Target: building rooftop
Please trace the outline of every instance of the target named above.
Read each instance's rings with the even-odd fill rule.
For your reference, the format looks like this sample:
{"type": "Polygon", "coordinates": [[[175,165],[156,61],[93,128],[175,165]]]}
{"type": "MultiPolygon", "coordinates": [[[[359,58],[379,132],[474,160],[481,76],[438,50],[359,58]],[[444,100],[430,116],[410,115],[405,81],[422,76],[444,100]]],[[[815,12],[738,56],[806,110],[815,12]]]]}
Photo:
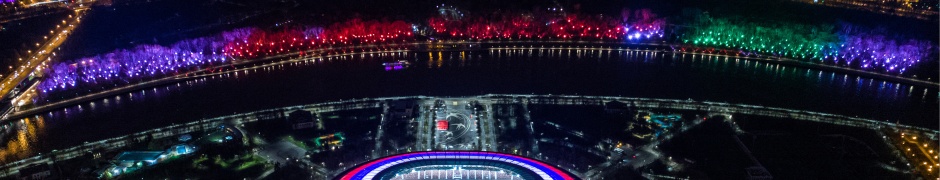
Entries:
{"type": "Polygon", "coordinates": [[[115,160],[124,161],[139,161],[154,160],[159,159],[159,157],[164,153],[161,151],[126,151],[128,152],[124,152],[119,155],[115,157],[115,160]]]}

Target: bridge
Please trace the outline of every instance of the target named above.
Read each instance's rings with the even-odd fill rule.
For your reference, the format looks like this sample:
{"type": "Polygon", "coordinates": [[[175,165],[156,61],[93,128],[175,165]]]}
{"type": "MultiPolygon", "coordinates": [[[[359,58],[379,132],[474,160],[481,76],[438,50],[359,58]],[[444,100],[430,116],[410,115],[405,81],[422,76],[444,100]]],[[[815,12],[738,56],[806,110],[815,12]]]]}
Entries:
{"type": "Polygon", "coordinates": [[[0,95],[5,96],[22,83],[25,79],[36,74],[33,72],[41,70],[41,65],[44,65],[48,62],[50,62],[55,51],[79,25],[84,14],[84,9],[76,9],[60,24],[56,25],[55,29],[50,31],[48,36],[44,39],[46,41],[34,51],[28,51],[29,57],[25,62],[16,67],[16,69],[4,78],[0,83],[0,95]]]}
{"type": "Polygon", "coordinates": [[[10,6],[7,8],[0,9],[0,24],[32,18],[65,11],[84,10],[89,8],[97,2],[96,0],[78,0],[74,1],[62,0],[50,0],[46,1],[34,2],[30,4],[22,4],[10,6]]]}

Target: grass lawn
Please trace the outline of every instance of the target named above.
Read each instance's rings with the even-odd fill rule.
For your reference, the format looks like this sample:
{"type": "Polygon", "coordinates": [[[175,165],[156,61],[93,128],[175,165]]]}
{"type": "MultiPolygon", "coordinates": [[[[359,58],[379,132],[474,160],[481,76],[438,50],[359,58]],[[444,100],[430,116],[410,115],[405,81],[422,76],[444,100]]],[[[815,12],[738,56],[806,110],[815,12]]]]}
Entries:
{"type": "Polygon", "coordinates": [[[262,158],[257,156],[245,154],[239,154],[232,156],[223,156],[219,154],[205,153],[207,154],[198,154],[177,159],[169,160],[149,168],[143,169],[133,173],[122,176],[119,179],[242,179],[246,178],[250,179],[255,178],[273,167],[262,158]]]}

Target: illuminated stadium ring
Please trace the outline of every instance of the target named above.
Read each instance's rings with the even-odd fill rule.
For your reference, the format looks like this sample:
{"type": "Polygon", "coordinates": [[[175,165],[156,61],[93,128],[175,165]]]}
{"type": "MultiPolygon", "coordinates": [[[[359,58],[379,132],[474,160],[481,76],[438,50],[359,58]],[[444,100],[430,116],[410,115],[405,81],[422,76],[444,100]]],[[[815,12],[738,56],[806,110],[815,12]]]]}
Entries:
{"type": "Polygon", "coordinates": [[[346,172],[339,176],[338,180],[360,180],[385,179],[392,175],[398,170],[405,168],[431,164],[438,162],[454,165],[484,164],[513,170],[520,174],[539,179],[564,180],[573,180],[578,178],[556,167],[536,160],[509,154],[490,152],[466,151],[429,151],[427,152],[414,152],[390,156],[368,162],[358,166],[346,172]]]}

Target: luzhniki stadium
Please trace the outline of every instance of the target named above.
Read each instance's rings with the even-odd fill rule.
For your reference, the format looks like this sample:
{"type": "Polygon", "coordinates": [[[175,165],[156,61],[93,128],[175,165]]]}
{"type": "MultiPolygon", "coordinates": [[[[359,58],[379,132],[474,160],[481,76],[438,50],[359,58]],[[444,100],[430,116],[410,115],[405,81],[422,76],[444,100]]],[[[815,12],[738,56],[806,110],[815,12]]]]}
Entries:
{"type": "Polygon", "coordinates": [[[349,180],[362,179],[367,180],[376,179],[387,180],[438,179],[535,179],[572,180],[578,178],[559,168],[549,164],[532,159],[515,155],[492,152],[464,151],[431,151],[429,152],[415,152],[385,157],[361,164],[338,176],[337,180],[349,180]]]}

